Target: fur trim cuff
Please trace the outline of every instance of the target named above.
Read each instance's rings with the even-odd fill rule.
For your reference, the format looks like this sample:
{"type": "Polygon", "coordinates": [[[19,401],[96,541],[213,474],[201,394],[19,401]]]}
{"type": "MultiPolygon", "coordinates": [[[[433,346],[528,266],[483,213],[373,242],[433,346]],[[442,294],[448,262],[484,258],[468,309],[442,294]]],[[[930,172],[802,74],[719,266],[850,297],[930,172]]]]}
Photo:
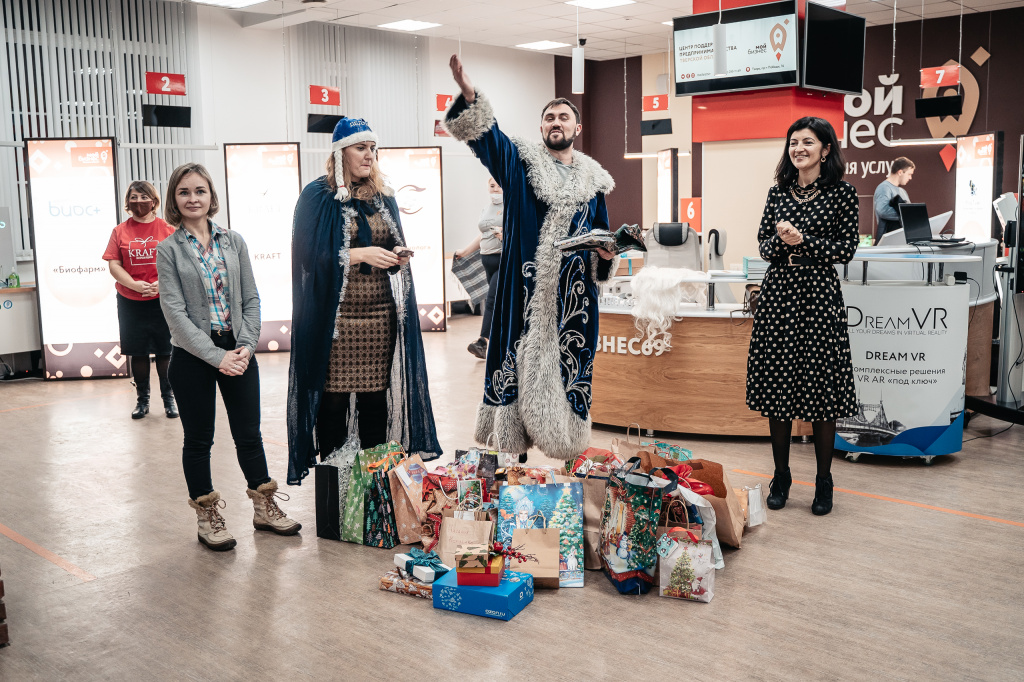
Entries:
{"type": "Polygon", "coordinates": [[[500,451],[513,454],[524,454],[531,447],[532,443],[526,432],[519,409],[518,402],[500,406],[496,406],[481,402],[478,408],[475,433],[476,442],[485,445],[492,434],[497,434],[497,445],[500,451]]]}
{"type": "Polygon", "coordinates": [[[591,254],[590,268],[591,276],[594,281],[599,283],[609,281],[617,272],[620,259],[620,256],[615,256],[610,262],[610,266],[605,277],[601,278],[599,275],[599,268],[603,260],[596,252],[591,254]]]}
{"type": "MultiPolygon", "coordinates": [[[[477,90],[475,101],[454,118],[449,119],[446,111],[444,122],[444,126],[451,136],[459,141],[466,142],[479,139],[494,125],[495,119],[492,107],[488,99],[477,90]]],[[[464,101],[460,96],[449,108],[459,101],[464,101]]]]}

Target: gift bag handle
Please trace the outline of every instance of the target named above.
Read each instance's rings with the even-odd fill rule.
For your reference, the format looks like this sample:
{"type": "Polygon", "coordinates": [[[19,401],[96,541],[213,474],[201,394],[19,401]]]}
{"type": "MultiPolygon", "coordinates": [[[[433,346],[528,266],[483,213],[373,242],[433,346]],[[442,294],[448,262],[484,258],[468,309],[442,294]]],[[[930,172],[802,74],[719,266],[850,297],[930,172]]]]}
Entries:
{"type": "Polygon", "coordinates": [[[489,451],[493,452],[498,453],[502,452],[501,447],[500,439],[496,431],[492,431],[488,436],[485,446],[489,451]],[[493,439],[497,447],[497,450],[491,450],[491,440],[493,439]]]}
{"type": "Polygon", "coordinates": [[[628,445],[630,443],[629,439],[630,429],[635,425],[637,432],[638,445],[641,445],[640,434],[641,428],[639,424],[634,422],[627,426],[626,435],[626,441],[628,445]]]}
{"type": "Polygon", "coordinates": [[[686,535],[691,541],[695,543],[699,543],[700,541],[696,536],[696,534],[688,528],[676,527],[672,527],[667,530],[666,534],[673,536],[677,533],[682,533],[686,535]]]}
{"type": "MultiPolygon", "coordinates": [[[[682,507],[683,523],[685,526],[685,531],[690,529],[689,515],[685,503],[680,499],[678,497],[672,496],[666,508],[666,523],[681,523],[678,521],[672,521],[671,516],[672,509],[677,505],[682,507]]],[[[678,529],[678,527],[671,529],[672,530],[678,529]]]]}

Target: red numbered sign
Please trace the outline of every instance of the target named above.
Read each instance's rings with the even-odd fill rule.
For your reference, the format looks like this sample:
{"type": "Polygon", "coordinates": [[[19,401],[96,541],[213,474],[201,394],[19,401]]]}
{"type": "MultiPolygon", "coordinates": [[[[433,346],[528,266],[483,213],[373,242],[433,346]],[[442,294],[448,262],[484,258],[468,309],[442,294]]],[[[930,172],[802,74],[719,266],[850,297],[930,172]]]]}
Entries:
{"type": "Polygon", "coordinates": [[[436,94],[436,110],[439,112],[444,112],[448,107],[454,99],[452,95],[436,94]]]}
{"type": "Polygon", "coordinates": [[[316,85],[309,85],[310,95],[310,104],[340,106],[340,89],[332,87],[316,85]]]}
{"type": "Polygon", "coordinates": [[[679,218],[680,222],[689,223],[689,226],[699,233],[701,232],[701,198],[680,198],[680,205],[679,218]]]}
{"type": "Polygon", "coordinates": [[[955,64],[940,67],[936,67],[921,69],[921,88],[932,88],[958,85],[960,81],[960,66],[955,64]]]}
{"type": "Polygon", "coordinates": [[[668,109],[668,94],[662,95],[644,96],[642,111],[646,112],[653,111],[663,111],[668,109]]]}
{"type": "Polygon", "coordinates": [[[183,74],[178,74],[154,72],[146,72],[146,91],[150,94],[177,95],[183,96],[186,94],[185,77],[183,74]]]}

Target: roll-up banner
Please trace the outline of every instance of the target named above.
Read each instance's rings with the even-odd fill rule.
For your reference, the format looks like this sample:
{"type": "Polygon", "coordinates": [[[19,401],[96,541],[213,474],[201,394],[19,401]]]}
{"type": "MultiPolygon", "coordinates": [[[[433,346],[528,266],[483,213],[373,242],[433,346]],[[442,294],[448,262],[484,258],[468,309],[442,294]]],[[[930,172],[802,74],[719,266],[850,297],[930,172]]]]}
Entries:
{"type": "Polygon", "coordinates": [[[417,147],[413,148],[378,148],[378,160],[381,170],[394,190],[400,213],[400,217],[407,244],[416,254],[410,261],[415,288],[421,329],[425,331],[446,331],[445,284],[443,237],[442,171],[440,147],[417,147]]]}
{"type": "Polygon", "coordinates": [[[845,282],[842,289],[846,305],[859,413],[854,417],[838,420],[835,448],[843,451],[900,456],[929,457],[959,452],[962,444],[969,306],[968,286],[875,284],[865,286],[845,282]]]}
{"type": "Polygon", "coordinates": [[[44,359],[47,379],[127,376],[127,358],[120,354],[114,281],[102,256],[113,229],[119,222],[114,145],[112,138],[26,140],[28,185],[44,359]]]}
{"type": "Polygon", "coordinates": [[[290,351],[291,315],[292,311],[291,244],[294,211],[301,189],[299,143],[239,143],[224,145],[226,177],[227,221],[231,229],[241,234],[246,241],[261,302],[262,326],[257,351],[290,351]]]}

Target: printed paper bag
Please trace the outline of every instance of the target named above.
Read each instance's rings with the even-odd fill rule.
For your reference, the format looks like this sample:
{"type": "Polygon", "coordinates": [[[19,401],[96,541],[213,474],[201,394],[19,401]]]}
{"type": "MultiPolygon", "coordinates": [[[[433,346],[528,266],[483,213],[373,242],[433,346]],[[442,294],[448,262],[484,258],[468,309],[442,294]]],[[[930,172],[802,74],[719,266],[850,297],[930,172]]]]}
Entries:
{"type": "Polygon", "coordinates": [[[439,541],[435,550],[441,558],[443,563],[449,566],[456,566],[456,549],[461,545],[483,545],[490,546],[493,539],[493,523],[486,512],[458,512],[451,509],[444,509],[442,518],[439,541]]]}
{"type": "Polygon", "coordinates": [[[640,452],[654,453],[654,447],[645,447],[641,445],[639,434],[641,429],[638,424],[632,423],[627,429],[625,438],[616,438],[611,441],[611,451],[623,461],[636,457],[641,457],[640,452]],[[630,429],[635,426],[637,430],[637,442],[633,444],[630,440],[630,429]]]}
{"type": "Polygon", "coordinates": [[[691,478],[706,483],[712,487],[714,493],[703,496],[711,503],[716,515],[716,533],[720,543],[740,549],[745,520],[744,514],[740,501],[732,487],[721,464],[701,459],[695,459],[688,463],[692,468],[691,478]]]}
{"type": "Polygon", "coordinates": [[[415,453],[396,465],[394,471],[400,483],[417,519],[422,523],[426,521],[426,514],[423,503],[423,478],[426,472],[421,457],[415,453]]]}
{"type": "Polygon", "coordinates": [[[522,554],[527,559],[523,562],[516,558],[509,558],[509,570],[533,574],[535,588],[560,588],[559,552],[561,531],[555,528],[516,528],[512,534],[511,549],[522,554]]]}
{"type": "Polygon", "coordinates": [[[599,554],[601,525],[608,482],[607,478],[590,477],[575,480],[582,484],[584,508],[584,568],[588,570],[600,570],[602,567],[599,554]]]}
{"type": "Polygon", "coordinates": [[[363,544],[364,538],[365,506],[366,496],[373,481],[373,474],[367,469],[366,462],[368,458],[365,450],[357,454],[352,468],[344,514],[342,518],[341,539],[348,542],[363,544]]]}
{"type": "Polygon", "coordinates": [[[413,544],[421,542],[422,538],[420,531],[421,523],[418,518],[414,507],[398,474],[398,467],[388,472],[388,480],[393,500],[396,529],[400,544],[413,544]]]}
{"type": "Polygon", "coordinates": [[[693,541],[697,536],[675,530],[667,535],[677,541],[676,547],[667,555],[659,557],[659,592],[661,596],[707,603],[713,598],[715,570],[713,563],[711,542],[704,540],[693,541]]]}

